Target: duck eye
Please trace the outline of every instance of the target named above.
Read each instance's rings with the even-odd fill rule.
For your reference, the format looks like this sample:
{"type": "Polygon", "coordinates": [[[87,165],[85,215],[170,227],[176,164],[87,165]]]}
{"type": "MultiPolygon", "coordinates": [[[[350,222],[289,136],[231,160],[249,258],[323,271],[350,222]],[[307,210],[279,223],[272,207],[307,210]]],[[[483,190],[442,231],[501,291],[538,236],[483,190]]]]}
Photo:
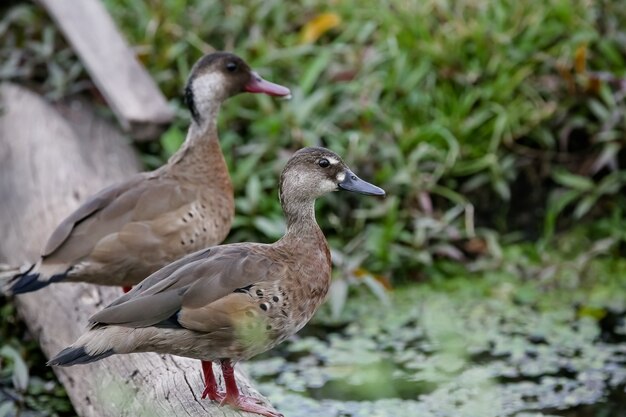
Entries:
{"type": "Polygon", "coordinates": [[[228,62],[226,66],[226,69],[231,73],[237,70],[237,64],[234,62],[228,62]]]}
{"type": "Polygon", "coordinates": [[[323,158],[318,161],[318,165],[323,168],[326,168],[330,166],[330,162],[325,158],[323,158]]]}

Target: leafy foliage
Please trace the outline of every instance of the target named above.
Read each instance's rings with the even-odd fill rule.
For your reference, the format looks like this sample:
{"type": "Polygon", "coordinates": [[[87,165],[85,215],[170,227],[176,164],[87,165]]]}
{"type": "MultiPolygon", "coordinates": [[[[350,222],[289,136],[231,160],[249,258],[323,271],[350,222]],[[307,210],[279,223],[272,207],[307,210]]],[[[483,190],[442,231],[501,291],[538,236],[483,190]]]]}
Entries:
{"type": "MultiPolygon", "coordinates": [[[[280,0],[230,2],[226,4],[173,0],[105,0],[105,4],[178,112],[178,119],[157,144],[144,145],[148,167],[161,164],[184,140],[188,118],[179,96],[194,60],[214,48],[232,50],[246,58],[263,76],[292,87],[293,99],[289,102],[244,94],[225,105],[221,114],[222,141],[238,197],[236,222],[229,241],[271,241],[281,234],[284,225],[275,193],[277,176],[289,152],[305,145],[325,145],[337,151],[364,177],[385,187],[390,197],[383,202],[337,195],[320,202],[319,217],[337,252],[350,260],[369,253],[359,266],[398,281],[421,279],[425,270],[440,269],[439,258],[461,261],[492,253],[497,236],[485,228],[526,238],[542,237],[547,242],[559,230],[581,219],[600,218],[624,203],[624,110],[626,54],[622,40],[625,16],[617,1],[552,0],[530,7],[524,2],[389,1],[340,2],[331,6],[317,0],[286,4],[280,0]]],[[[5,59],[1,79],[33,79],[51,96],[91,87],[78,62],[35,6],[20,3],[8,9],[0,29],[5,34],[0,49],[5,59]]]]}
{"type": "MultiPolygon", "coordinates": [[[[286,158],[282,150],[292,150],[305,145],[326,145],[337,151],[364,176],[384,186],[390,197],[384,202],[372,203],[352,198],[332,198],[320,203],[319,218],[337,250],[348,257],[369,253],[362,266],[375,273],[389,275],[395,281],[413,278],[440,257],[460,260],[489,251],[487,227],[503,232],[523,232],[523,236],[551,238],[559,224],[601,216],[623,202],[624,110],[626,51],[622,42],[624,14],[614,1],[552,0],[530,7],[524,2],[427,1],[338,3],[330,7],[316,0],[289,4],[276,0],[219,5],[196,2],[154,1],[148,4],[129,0],[106,0],[107,5],[137,48],[139,55],[169,96],[176,98],[193,61],[213,48],[237,51],[266,77],[290,86],[294,92],[291,102],[279,102],[263,97],[242,97],[224,107],[222,117],[222,140],[237,189],[239,215],[230,241],[271,240],[281,233],[283,225],[275,197],[276,175],[286,158]]],[[[165,135],[165,157],[184,139],[185,117],[165,135]]]]}
{"type": "Polygon", "coordinates": [[[50,98],[57,99],[65,95],[72,94],[88,89],[92,84],[87,80],[85,71],[63,39],[58,31],[41,12],[31,5],[22,4],[18,3],[14,5],[8,4],[0,5],[0,12],[2,17],[0,21],[0,80],[16,81],[36,86],[50,98]]]}
{"type": "Polygon", "coordinates": [[[55,378],[51,369],[45,366],[45,359],[38,347],[36,342],[29,337],[23,324],[17,320],[13,305],[6,303],[4,298],[0,297],[0,362],[0,417],[22,416],[27,417],[68,417],[74,415],[73,411],[62,385],[55,378]]]}

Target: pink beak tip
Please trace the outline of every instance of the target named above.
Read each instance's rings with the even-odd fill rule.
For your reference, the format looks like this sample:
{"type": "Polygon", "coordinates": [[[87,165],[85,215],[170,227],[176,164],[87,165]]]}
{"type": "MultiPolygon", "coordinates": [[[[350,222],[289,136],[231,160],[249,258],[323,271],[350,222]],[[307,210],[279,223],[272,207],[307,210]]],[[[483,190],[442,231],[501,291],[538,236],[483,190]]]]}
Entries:
{"type": "Polygon", "coordinates": [[[245,87],[245,91],[252,93],[263,93],[271,96],[284,97],[289,97],[291,94],[290,89],[281,85],[270,82],[260,77],[257,73],[253,72],[251,79],[245,87]]]}

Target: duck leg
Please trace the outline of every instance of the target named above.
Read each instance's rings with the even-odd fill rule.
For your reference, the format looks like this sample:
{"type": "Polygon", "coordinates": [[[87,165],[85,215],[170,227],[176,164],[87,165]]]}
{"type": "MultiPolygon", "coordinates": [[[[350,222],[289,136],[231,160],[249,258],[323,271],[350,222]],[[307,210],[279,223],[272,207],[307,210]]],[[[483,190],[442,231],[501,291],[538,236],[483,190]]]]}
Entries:
{"type": "Polygon", "coordinates": [[[224,394],[218,392],[216,380],[213,372],[212,361],[201,361],[205,384],[205,388],[202,394],[201,398],[204,399],[207,397],[212,401],[219,401],[221,402],[224,398],[224,394]]]}
{"type": "Polygon", "coordinates": [[[221,363],[222,370],[226,388],[226,395],[219,405],[227,404],[239,410],[259,414],[268,417],[285,417],[272,408],[263,405],[259,403],[259,400],[252,397],[240,395],[235,378],[233,365],[229,359],[223,359],[221,363]]]}

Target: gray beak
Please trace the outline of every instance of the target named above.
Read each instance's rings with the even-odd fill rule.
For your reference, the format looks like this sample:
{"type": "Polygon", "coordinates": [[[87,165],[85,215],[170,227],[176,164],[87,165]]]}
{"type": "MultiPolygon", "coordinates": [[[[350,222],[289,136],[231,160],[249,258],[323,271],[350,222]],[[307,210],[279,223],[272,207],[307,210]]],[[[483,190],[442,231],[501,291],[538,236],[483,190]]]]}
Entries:
{"type": "Polygon", "coordinates": [[[362,180],[351,171],[346,169],[345,174],[346,174],[345,178],[342,182],[338,184],[339,188],[344,190],[349,191],[355,192],[367,195],[381,196],[385,196],[385,191],[378,187],[362,180]]]}

